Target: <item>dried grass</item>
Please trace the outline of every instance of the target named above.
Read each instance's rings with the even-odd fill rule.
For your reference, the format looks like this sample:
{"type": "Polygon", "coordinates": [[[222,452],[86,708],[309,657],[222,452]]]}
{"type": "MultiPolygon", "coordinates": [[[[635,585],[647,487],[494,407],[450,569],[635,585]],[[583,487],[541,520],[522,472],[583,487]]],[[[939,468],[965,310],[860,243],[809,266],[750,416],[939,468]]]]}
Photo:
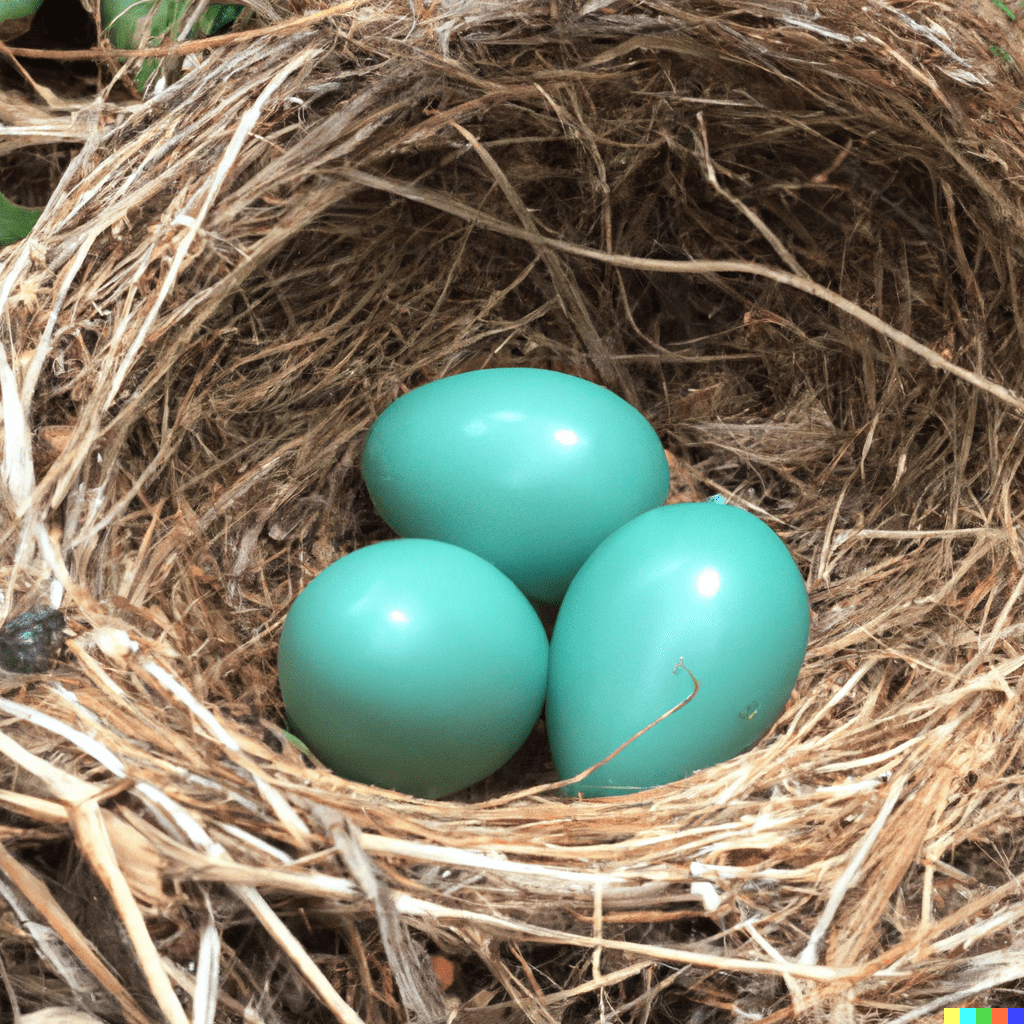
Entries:
{"type": "Polygon", "coordinates": [[[438,0],[430,7],[352,0],[301,16],[264,3],[238,35],[165,49],[207,53],[182,81],[144,103],[111,87],[90,99],[61,99],[51,84],[6,91],[0,142],[6,168],[49,153],[57,187],[31,239],[2,253],[3,594],[12,613],[56,595],[75,635],[52,673],[3,679],[0,798],[0,949],[14,1012],[66,1005],[114,1021],[390,1022],[459,1021],[914,1021],[949,1005],[1021,1003],[1024,949],[1021,769],[1022,555],[1024,168],[1019,76],[989,49],[1019,54],[1013,26],[991,6],[833,2],[817,11],[772,0],[561,4],[438,0]],[[423,801],[343,780],[307,762],[284,738],[274,662],[281,620],[299,589],[342,552],[389,535],[372,510],[357,468],[371,420],[404,389],[463,368],[499,364],[555,367],[605,383],[644,411],[672,455],[675,500],[721,493],[764,517],[786,541],[809,581],[814,614],[808,659],[784,716],[752,752],[666,788],[602,801],[560,799],[540,732],[507,770],[452,801],[423,801]]]}

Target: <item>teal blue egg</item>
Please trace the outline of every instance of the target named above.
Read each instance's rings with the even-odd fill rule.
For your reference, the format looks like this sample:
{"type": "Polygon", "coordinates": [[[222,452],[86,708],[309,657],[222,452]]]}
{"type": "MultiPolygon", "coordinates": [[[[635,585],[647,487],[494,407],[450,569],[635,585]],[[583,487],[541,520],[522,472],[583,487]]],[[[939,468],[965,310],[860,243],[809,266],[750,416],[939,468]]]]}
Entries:
{"type": "Polygon", "coordinates": [[[278,655],[280,683],[290,725],[326,765],[344,777],[423,797],[443,797],[486,777],[508,760],[526,739],[538,717],[545,697],[548,645],[544,628],[524,594],[490,563],[463,549],[433,540],[403,539],[378,543],[343,556],[314,578],[292,603],[283,628],[278,655]]]}
{"type": "Polygon", "coordinates": [[[437,539],[466,548],[494,564],[532,598],[556,604],[587,557],[610,534],[636,516],[663,503],[668,495],[669,468],[656,431],[636,409],[606,388],[574,376],[536,368],[499,368],[469,372],[437,380],[406,393],[384,410],[371,429],[362,458],[362,472],[377,511],[399,536],[437,539]]]}
{"type": "Polygon", "coordinates": [[[784,542],[761,519],[737,507],[710,503],[668,504],[639,516],[604,541],[575,576],[560,609],[551,640],[546,716],[549,739],[559,777],[566,780],[597,763],[651,723],[696,692],[691,700],[653,727],[568,792],[590,797],[627,794],[684,778],[695,771],[733,757],[750,748],[778,718],[794,686],[806,652],[809,630],[809,609],[805,583],[784,542]]]}

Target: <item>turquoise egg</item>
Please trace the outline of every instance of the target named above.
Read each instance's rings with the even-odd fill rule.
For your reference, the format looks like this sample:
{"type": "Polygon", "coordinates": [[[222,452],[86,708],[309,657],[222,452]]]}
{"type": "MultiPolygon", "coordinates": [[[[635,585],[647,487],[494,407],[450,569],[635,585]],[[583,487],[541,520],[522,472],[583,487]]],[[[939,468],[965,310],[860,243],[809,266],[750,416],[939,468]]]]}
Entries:
{"type": "Polygon", "coordinates": [[[326,765],[344,777],[423,797],[444,797],[489,775],[511,757],[528,736],[539,715],[545,697],[548,645],[544,628],[524,595],[490,563],[463,549],[432,540],[401,539],[361,548],[334,562],[311,581],[292,603],[283,628],[278,655],[280,683],[290,725],[326,765]]]}
{"type": "Polygon", "coordinates": [[[603,539],[636,516],[663,503],[668,495],[669,468],[656,431],[636,409],[607,389],[577,377],[537,368],[499,368],[469,372],[437,380],[406,393],[384,410],[371,429],[362,458],[362,472],[377,511],[400,536],[438,539],[468,549],[495,565],[532,598],[557,604],[578,569],[603,539]]]}
{"type": "Polygon", "coordinates": [[[560,609],[551,640],[546,718],[549,740],[560,779],[569,779],[603,758],[696,691],[694,698],[649,730],[568,792],[588,796],[620,795],[679,780],[701,768],[732,758],[751,747],[779,717],[795,683],[808,646],[809,608],[804,579],[782,540],[759,518],[737,507],[710,503],[673,504],[647,512],[614,533],[599,546],[573,580],[560,609]]]}

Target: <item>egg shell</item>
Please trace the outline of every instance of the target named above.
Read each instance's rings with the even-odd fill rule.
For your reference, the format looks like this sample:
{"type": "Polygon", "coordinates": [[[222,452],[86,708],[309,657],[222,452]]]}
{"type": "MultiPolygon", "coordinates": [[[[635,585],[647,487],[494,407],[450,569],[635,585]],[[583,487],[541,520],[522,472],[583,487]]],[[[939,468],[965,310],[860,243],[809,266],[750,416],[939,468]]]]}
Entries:
{"type": "Polygon", "coordinates": [[[326,765],[344,777],[424,797],[443,797],[488,776],[510,758],[528,736],[540,713],[545,694],[548,645],[544,628],[524,595],[491,564],[463,549],[432,540],[392,540],[356,550],[328,566],[297,596],[286,617],[277,654],[280,682],[290,725],[326,765]]]}
{"type": "Polygon", "coordinates": [[[698,680],[697,695],[567,792],[588,796],[620,795],[679,780],[697,770],[728,759],[750,748],[779,717],[796,681],[806,651],[809,629],[809,608],[804,580],[783,541],[759,518],[737,507],[710,503],[673,504],[643,514],[613,534],[598,547],[574,579],[561,606],[551,640],[546,716],[548,735],[559,777],[567,780],[596,763],[692,693],[698,680]]]}
{"type": "Polygon", "coordinates": [[[400,536],[437,539],[466,548],[494,564],[532,598],[556,604],[583,563],[602,540],[632,518],[665,502],[669,486],[669,466],[655,430],[635,408],[604,387],[570,375],[536,368],[497,368],[469,372],[434,381],[404,394],[383,411],[371,429],[362,458],[362,472],[377,511],[400,536]]]}

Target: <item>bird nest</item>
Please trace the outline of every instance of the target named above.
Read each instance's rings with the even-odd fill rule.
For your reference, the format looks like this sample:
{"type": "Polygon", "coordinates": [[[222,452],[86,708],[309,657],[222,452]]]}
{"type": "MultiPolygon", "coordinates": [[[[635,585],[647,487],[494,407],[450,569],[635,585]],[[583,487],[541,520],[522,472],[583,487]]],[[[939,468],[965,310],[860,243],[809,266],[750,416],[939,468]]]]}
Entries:
{"type": "Polygon", "coordinates": [[[1024,162],[1017,26],[993,4],[833,2],[818,8],[775,0],[592,0],[588,2],[309,0],[301,14],[265,0],[224,37],[163,46],[166,87],[143,100],[108,49],[76,54],[66,96],[10,41],[23,80],[6,70],[0,144],[8,199],[49,203],[31,236],[0,253],[3,590],[8,654],[0,699],[0,951],[12,1014],[65,1006],[114,1022],[469,1022],[913,1021],[946,1006],[1020,1004],[1024,995],[1024,802],[1021,798],[1024,480],[1024,162]],[[570,801],[560,794],[541,728],[502,772],[447,800],[422,800],[336,777],[289,743],[276,674],[276,647],[288,605],[317,572],[352,549],[392,535],[374,512],[358,469],[368,425],[403,390],[458,371],[496,365],[554,367],[607,385],[648,417],[671,457],[674,501],[720,495],[762,517],[784,539],[807,580],[813,615],[808,656],[783,716],[751,751],[666,787],[616,798],[570,801]],[[53,606],[68,620],[63,653],[54,652],[53,606]]]}

